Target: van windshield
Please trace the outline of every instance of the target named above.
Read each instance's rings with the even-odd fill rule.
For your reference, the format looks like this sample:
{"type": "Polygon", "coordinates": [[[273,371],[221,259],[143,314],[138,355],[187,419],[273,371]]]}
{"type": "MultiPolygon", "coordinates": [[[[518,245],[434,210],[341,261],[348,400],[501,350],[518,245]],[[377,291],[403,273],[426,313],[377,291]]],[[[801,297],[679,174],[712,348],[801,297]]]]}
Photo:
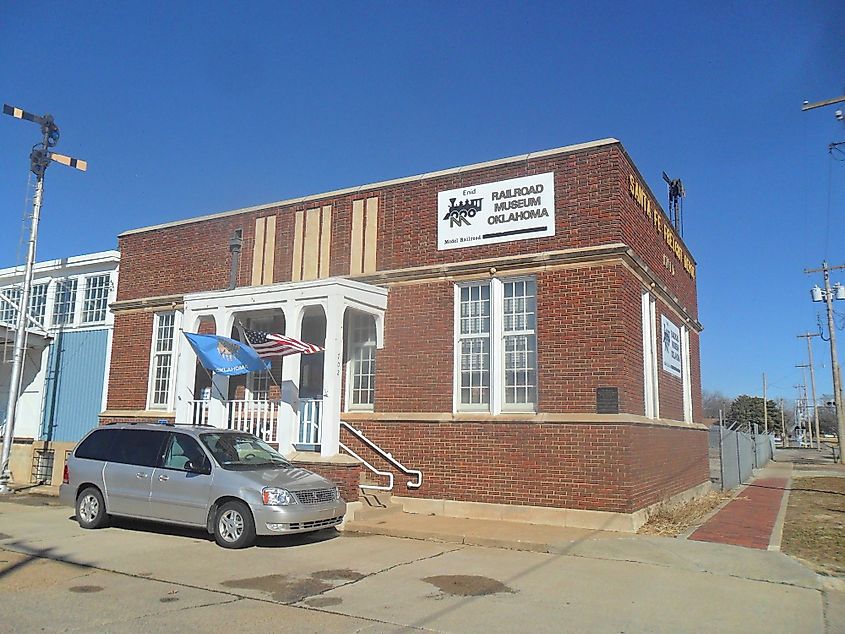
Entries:
{"type": "Polygon", "coordinates": [[[276,468],[287,468],[291,466],[279,453],[267,444],[252,434],[251,433],[205,433],[200,435],[201,440],[222,468],[232,470],[246,470],[276,468]]]}

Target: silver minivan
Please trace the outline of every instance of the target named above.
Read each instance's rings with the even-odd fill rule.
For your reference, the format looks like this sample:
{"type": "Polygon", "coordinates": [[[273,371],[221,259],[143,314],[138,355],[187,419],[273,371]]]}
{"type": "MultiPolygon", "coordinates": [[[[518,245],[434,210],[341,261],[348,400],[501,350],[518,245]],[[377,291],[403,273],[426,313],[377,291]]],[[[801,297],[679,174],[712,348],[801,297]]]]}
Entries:
{"type": "Polygon", "coordinates": [[[85,436],[68,458],[60,491],[61,502],[75,507],[77,521],[82,528],[92,529],[104,526],[111,515],[206,528],[220,546],[227,548],[243,548],[252,544],[256,536],[316,531],[342,523],[346,507],[335,484],[313,472],[293,466],[271,447],[250,433],[211,427],[132,423],[98,427],[85,436]]]}

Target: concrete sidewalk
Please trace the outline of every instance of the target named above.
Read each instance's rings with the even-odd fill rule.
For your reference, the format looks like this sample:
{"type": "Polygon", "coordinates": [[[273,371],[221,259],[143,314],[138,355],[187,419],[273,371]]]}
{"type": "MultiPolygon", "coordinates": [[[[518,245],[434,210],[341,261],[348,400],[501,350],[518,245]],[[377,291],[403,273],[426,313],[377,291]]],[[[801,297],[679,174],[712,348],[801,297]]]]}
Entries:
{"type": "Polygon", "coordinates": [[[562,553],[573,544],[587,540],[618,538],[625,534],[595,530],[551,526],[499,520],[482,520],[396,512],[357,518],[346,525],[343,532],[377,535],[459,544],[492,547],[546,553],[562,553]]]}
{"type": "Polygon", "coordinates": [[[770,463],[755,476],[750,483],[741,488],[731,501],[723,507],[688,537],[692,540],[728,544],[758,549],[779,550],[780,546],[789,490],[792,480],[792,463],[770,463]]]}

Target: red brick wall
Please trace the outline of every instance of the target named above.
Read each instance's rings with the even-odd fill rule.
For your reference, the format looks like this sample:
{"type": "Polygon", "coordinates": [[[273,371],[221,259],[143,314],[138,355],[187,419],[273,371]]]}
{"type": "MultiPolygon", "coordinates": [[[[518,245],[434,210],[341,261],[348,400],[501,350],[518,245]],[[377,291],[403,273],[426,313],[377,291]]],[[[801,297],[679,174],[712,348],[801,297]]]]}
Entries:
{"type": "MultiPolygon", "coordinates": [[[[694,314],[696,305],[694,281],[677,261],[674,275],[662,265],[664,256],[676,260],[665,240],[629,193],[628,178],[632,174],[641,182],[621,145],[610,145],[572,153],[534,159],[389,186],[381,189],[263,210],[124,236],[120,241],[122,256],[119,300],[226,288],[229,269],[228,240],[236,228],[243,230],[244,246],[239,269],[239,284],[249,284],[256,218],[276,214],[277,226],[274,280],[290,280],[295,212],[325,204],[333,205],[331,274],[348,275],[352,200],[373,196],[379,197],[377,265],[380,270],[454,262],[626,241],[694,314]],[[436,250],[436,200],[439,190],[533,174],[555,171],[556,236],[444,251],[436,250]]],[[[549,273],[538,275],[538,300],[540,304],[541,411],[593,411],[595,386],[619,386],[621,411],[642,414],[641,334],[639,324],[639,282],[632,276],[607,269],[587,269],[592,273],[549,273]],[[554,372],[542,370],[554,366],[554,372]]],[[[451,411],[452,335],[452,285],[434,281],[413,286],[392,287],[389,302],[385,350],[380,351],[377,408],[383,411],[451,411]],[[423,324],[434,345],[424,348],[413,340],[423,324]],[[415,381],[420,361],[432,369],[423,382],[415,381]]],[[[139,351],[137,338],[129,348],[115,338],[115,374],[110,384],[118,393],[114,401],[137,407],[146,397],[146,363],[149,348],[139,351]]],[[[681,398],[668,374],[661,382],[661,397],[667,398],[667,412],[681,412],[671,400],[681,398]]],[[[694,401],[700,401],[697,364],[692,371],[694,401]]],[[[150,326],[145,324],[141,338],[149,338],[150,326]]]]}
{"type": "Polygon", "coordinates": [[[675,420],[683,420],[683,396],[682,379],[674,376],[663,369],[662,322],[663,315],[676,326],[680,328],[683,324],[674,314],[668,311],[662,303],[658,301],[656,314],[657,328],[657,355],[658,383],[660,406],[660,417],[675,420]]]}
{"type": "Polygon", "coordinates": [[[700,422],[704,421],[702,398],[700,367],[700,337],[698,331],[690,330],[690,361],[691,379],[693,410],[693,421],[700,422]]]}
{"type": "Polygon", "coordinates": [[[639,426],[629,426],[625,431],[627,475],[630,496],[629,509],[633,511],[651,505],[709,480],[708,439],[707,431],[678,428],[639,426]]]}
{"type": "Polygon", "coordinates": [[[375,410],[387,412],[452,412],[454,348],[454,285],[450,282],[431,282],[433,283],[395,286],[390,289],[385,320],[385,347],[377,351],[376,368],[375,410]]]}
{"type": "Polygon", "coordinates": [[[292,461],[293,465],[316,473],[335,483],[339,487],[344,501],[349,502],[356,502],[359,498],[359,488],[358,488],[362,466],[358,464],[342,465],[292,461]]]}
{"type": "Polygon", "coordinates": [[[127,313],[119,311],[115,316],[112,351],[107,402],[107,409],[120,409],[143,410],[146,406],[150,354],[152,339],[153,313],[139,312],[127,313]]]}
{"type": "Polygon", "coordinates": [[[574,269],[563,269],[537,274],[538,320],[539,412],[552,413],[595,412],[596,387],[618,387],[620,412],[643,414],[642,352],[639,299],[639,284],[628,270],[618,264],[574,269]]]}
{"type": "MultiPolygon", "coordinates": [[[[463,501],[608,511],[629,513],[709,480],[706,431],[618,424],[546,424],[511,422],[481,423],[448,423],[355,421],[355,427],[409,468],[423,471],[423,486],[419,489],[406,488],[409,477],[395,470],[395,494],[406,496],[463,501]]],[[[375,455],[344,429],[340,440],[367,457],[375,455]]],[[[391,470],[386,462],[374,457],[376,468],[391,470]]]]}
{"type": "Polygon", "coordinates": [[[249,284],[254,242],[255,218],[277,214],[276,247],[274,274],[276,282],[291,280],[291,254],[295,212],[331,203],[332,207],[331,275],[348,275],[352,200],[375,196],[379,198],[377,269],[382,270],[457,262],[619,242],[629,243],[685,304],[695,311],[695,285],[681,269],[673,277],[662,265],[662,255],[671,251],[628,193],[628,175],[634,169],[620,145],[610,145],[555,156],[538,158],[398,184],[360,193],[336,196],[319,200],[127,235],[119,239],[122,255],[119,300],[226,288],[230,264],[228,242],[235,228],[243,229],[244,243],[239,270],[239,284],[249,284]],[[441,251],[436,249],[437,192],[457,187],[541,173],[555,171],[556,236],[441,251]]]}
{"type": "MultiPolygon", "coordinates": [[[[622,149],[617,145],[614,150],[619,167],[617,197],[615,202],[621,215],[621,240],[633,248],[655,274],[693,315],[697,316],[696,281],[686,272],[674,253],[670,249],[667,242],[631,195],[629,188],[629,176],[633,175],[638,182],[644,183],[622,149]],[[674,275],[664,264],[664,255],[674,268],[674,275]]],[[[664,213],[657,211],[661,219],[660,223],[661,227],[671,224],[664,213]]],[[[658,201],[649,195],[654,209],[658,210],[658,201]]]]}

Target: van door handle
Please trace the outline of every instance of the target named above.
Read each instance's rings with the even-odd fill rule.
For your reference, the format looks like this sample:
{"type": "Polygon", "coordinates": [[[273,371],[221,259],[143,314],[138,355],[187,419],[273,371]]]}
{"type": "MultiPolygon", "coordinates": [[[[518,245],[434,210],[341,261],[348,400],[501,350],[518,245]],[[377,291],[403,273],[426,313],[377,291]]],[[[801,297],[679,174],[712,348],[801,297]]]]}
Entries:
{"type": "Polygon", "coordinates": [[[163,482],[169,480],[169,476],[163,474],[159,476],[159,480],[163,482]]]}
{"type": "Polygon", "coordinates": [[[137,478],[147,478],[148,476],[148,474],[143,472],[139,472],[135,474],[137,478]]]}

